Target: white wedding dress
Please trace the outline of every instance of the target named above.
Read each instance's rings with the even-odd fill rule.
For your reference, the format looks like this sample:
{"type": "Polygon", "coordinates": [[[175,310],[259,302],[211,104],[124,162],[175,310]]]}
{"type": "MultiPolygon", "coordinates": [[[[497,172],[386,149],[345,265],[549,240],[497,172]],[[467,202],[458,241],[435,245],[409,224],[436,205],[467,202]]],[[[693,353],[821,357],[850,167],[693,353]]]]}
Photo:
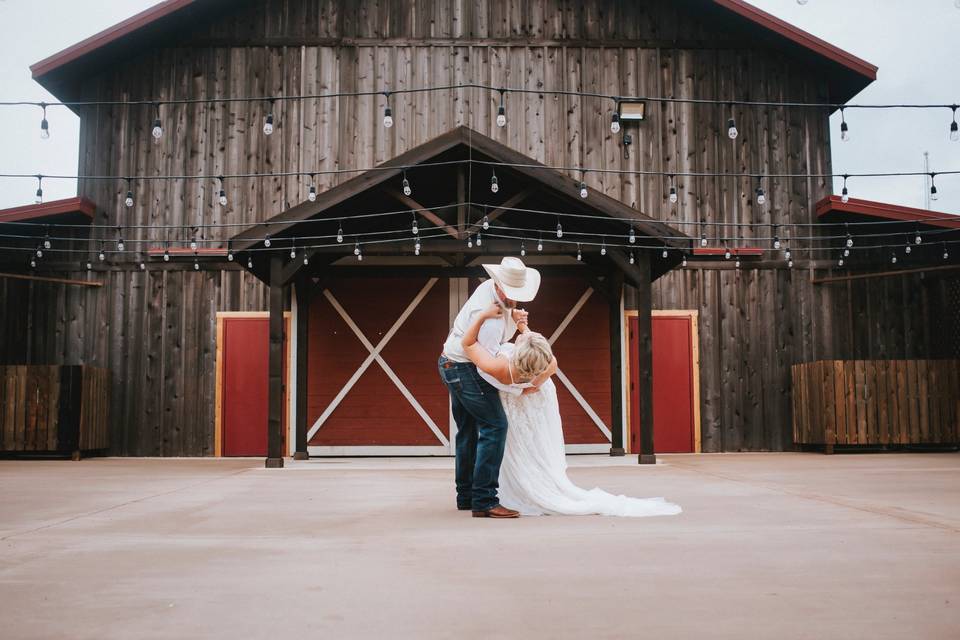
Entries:
{"type": "MultiPolygon", "coordinates": [[[[501,390],[500,395],[508,423],[505,451],[499,475],[499,495],[502,506],[517,510],[524,516],[553,514],[560,515],[598,515],[638,517],[680,514],[682,508],[659,497],[642,499],[610,494],[598,488],[583,490],[568,479],[564,442],[556,388],[552,379],[545,382],[536,393],[520,395],[501,390]]],[[[505,345],[500,354],[508,356],[511,345],[505,345]]]]}

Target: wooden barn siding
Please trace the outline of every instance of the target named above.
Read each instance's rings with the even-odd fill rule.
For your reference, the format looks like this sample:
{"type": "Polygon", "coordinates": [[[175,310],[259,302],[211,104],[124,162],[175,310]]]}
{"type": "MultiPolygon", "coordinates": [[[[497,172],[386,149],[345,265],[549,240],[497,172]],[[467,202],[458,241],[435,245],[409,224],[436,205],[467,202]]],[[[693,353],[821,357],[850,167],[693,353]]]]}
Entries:
{"type": "MultiPolygon", "coordinates": [[[[87,97],[137,99],[316,93],[468,83],[686,97],[818,100],[827,97],[815,73],[776,52],[743,50],[744,37],[722,31],[670,3],[546,1],[500,2],[308,2],[272,0],[229,14],[170,46],[118,65],[87,84],[87,97]]],[[[382,128],[382,96],[282,102],[275,105],[277,129],[269,139],[260,131],[267,104],[236,104],[209,109],[198,105],[163,106],[164,139],[155,144],[150,137],[152,108],[99,107],[82,110],[80,174],[103,175],[219,174],[237,172],[361,168],[379,163],[463,123],[548,164],[613,168],[736,172],[755,168],[800,173],[830,169],[827,117],[817,110],[736,109],[741,136],[735,144],[725,137],[726,107],[648,103],[649,120],[629,129],[634,137],[629,160],[608,128],[612,100],[507,94],[508,127],[495,127],[496,93],[477,89],[454,90],[392,97],[396,126],[382,128]]],[[[50,287],[50,304],[30,326],[39,344],[56,333],[55,347],[23,347],[52,350],[50,356],[114,368],[114,415],[125,416],[112,436],[117,454],[206,454],[212,445],[214,311],[265,309],[264,289],[254,279],[234,274],[117,271],[99,293],[41,284],[28,287],[50,287]],[[202,386],[189,385],[190,376],[208,376],[202,386]]],[[[808,287],[795,295],[781,274],[749,278],[709,272],[686,295],[702,310],[701,327],[717,335],[704,357],[704,449],[784,448],[790,415],[782,411],[784,433],[764,425],[763,354],[789,340],[794,355],[813,355],[816,335],[823,335],[808,287]],[[777,328],[761,345],[746,339],[760,322],[777,328]],[[782,321],[758,320],[772,310],[787,317],[782,321]]],[[[228,207],[216,205],[217,181],[135,183],[136,205],[131,211],[122,206],[124,182],[81,181],[78,192],[98,203],[97,222],[105,225],[247,223],[265,219],[306,197],[307,181],[295,177],[227,181],[228,207]]],[[[676,180],[681,202],[669,206],[666,178],[586,174],[587,184],[666,221],[810,221],[812,204],[830,190],[823,180],[776,180],[764,185],[770,202],[758,211],[753,202],[753,180],[702,178],[676,180]]],[[[174,236],[155,229],[139,237],[151,245],[189,241],[189,233],[174,236]]],[[[318,190],[328,188],[356,174],[317,176],[318,190]]],[[[795,357],[781,355],[775,366],[780,386],[795,357]]],[[[199,238],[221,242],[234,231],[199,231],[199,238]]],[[[683,272],[661,281],[658,292],[692,276],[683,272]]],[[[658,293],[658,306],[675,306],[669,296],[658,293]]],[[[111,229],[97,236],[113,241],[111,229]]]]}
{"type": "Polygon", "coordinates": [[[60,277],[103,281],[105,286],[98,288],[0,278],[0,300],[5,301],[6,312],[0,315],[0,362],[7,364],[86,364],[111,369],[111,455],[212,455],[213,449],[214,397],[216,340],[216,311],[262,310],[266,304],[266,290],[251,276],[241,271],[152,270],[145,271],[114,270],[94,273],[70,272],[51,274],[60,277]]]}

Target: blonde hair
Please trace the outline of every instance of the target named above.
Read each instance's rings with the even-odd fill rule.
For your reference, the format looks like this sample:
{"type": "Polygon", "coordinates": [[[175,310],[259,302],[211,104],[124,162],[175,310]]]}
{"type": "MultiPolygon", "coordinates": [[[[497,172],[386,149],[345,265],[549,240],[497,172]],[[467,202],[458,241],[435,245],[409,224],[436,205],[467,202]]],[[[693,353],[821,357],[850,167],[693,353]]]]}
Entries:
{"type": "Polygon", "coordinates": [[[553,357],[551,346],[546,338],[541,334],[532,331],[528,331],[517,338],[512,360],[512,364],[519,379],[517,382],[527,382],[544,372],[551,364],[553,357]]]}

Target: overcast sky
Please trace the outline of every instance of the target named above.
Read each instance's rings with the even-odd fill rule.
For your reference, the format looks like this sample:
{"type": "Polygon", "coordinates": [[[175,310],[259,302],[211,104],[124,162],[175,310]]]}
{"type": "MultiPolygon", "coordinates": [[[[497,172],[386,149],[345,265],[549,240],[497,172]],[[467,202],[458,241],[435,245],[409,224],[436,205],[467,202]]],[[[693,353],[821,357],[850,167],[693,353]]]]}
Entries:
{"type": "MultiPolygon", "coordinates": [[[[960,11],[951,0],[811,0],[803,7],[794,0],[752,0],[755,5],[880,67],[878,80],[852,101],[867,103],[900,102],[960,103],[960,75],[956,66],[960,56],[960,11]]],[[[0,0],[0,100],[52,101],[53,97],[30,79],[29,65],[157,3],[153,0],[0,0]]],[[[840,143],[838,117],[833,121],[834,170],[839,173],[921,170],[923,151],[929,152],[932,171],[960,170],[960,142],[949,142],[950,111],[946,109],[934,111],[847,111],[852,140],[840,143]]],[[[49,110],[51,139],[44,141],[39,138],[40,113],[37,108],[0,107],[0,173],[77,174],[78,119],[63,108],[49,110]]],[[[853,196],[912,206],[924,206],[923,178],[857,180],[849,185],[853,196]]],[[[0,180],[0,208],[32,203],[35,180],[0,180]]],[[[960,214],[960,176],[938,179],[941,198],[930,208],[960,214]]],[[[51,180],[43,186],[47,200],[75,196],[75,183],[51,180]]]]}

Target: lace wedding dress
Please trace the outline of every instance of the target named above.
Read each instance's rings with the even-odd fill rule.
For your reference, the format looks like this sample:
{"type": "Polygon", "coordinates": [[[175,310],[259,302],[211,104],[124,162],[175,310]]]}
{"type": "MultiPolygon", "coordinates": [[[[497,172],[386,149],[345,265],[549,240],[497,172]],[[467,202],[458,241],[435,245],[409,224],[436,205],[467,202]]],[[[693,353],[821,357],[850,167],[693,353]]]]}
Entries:
{"type": "Polygon", "coordinates": [[[502,506],[517,510],[523,515],[598,515],[639,517],[679,514],[682,508],[659,497],[642,499],[610,494],[598,488],[584,490],[573,484],[568,478],[561,418],[559,410],[556,388],[551,379],[541,386],[539,392],[520,396],[503,391],[499,394],[508,420],[506,446],[499,477],[499,495],[502,506]]]}

